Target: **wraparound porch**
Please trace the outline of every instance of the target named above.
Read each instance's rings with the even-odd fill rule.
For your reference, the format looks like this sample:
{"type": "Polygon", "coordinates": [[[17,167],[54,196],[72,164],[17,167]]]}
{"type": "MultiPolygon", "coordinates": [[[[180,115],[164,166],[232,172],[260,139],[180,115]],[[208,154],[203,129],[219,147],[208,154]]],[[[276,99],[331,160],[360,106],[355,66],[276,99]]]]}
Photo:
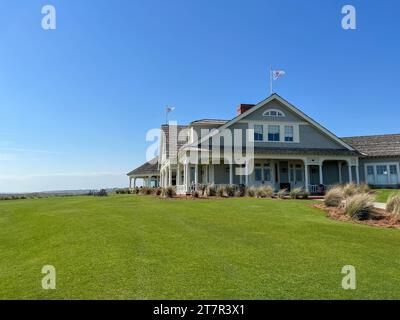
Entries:
{"type": "Polygon", "coordinates": [[[196,189],[201,185],[217,185],[270,186],[275,190],[286,189],[302,188],[311,193],[317,193],[322,185],[326,187],[333,185],[351,182],[359,183],[358,158],[312,157],[277,157],[271,158],[258,156],[252,163],[249,162],[243,165],[223,163],[217,164],[192,164],[188,163],[178,164],[175,167],[171,166],[164,171],[161,171],[161,186],[177,185],[177,194],[186,194],[196,189]]]}

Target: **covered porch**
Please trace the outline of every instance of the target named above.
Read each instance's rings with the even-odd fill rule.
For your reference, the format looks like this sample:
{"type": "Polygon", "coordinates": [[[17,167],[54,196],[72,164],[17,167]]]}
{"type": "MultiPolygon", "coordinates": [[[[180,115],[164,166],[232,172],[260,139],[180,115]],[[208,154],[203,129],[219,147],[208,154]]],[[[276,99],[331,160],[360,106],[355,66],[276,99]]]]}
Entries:
{"type": "Polygon", "coordinates": [[[146,187],[160,187],[160,174],[158,168],[158,157],[157,157],[128,173],[127,175],[129,178],[129,187],[130,189],[138,187],[138,182],[141,182],[141,186],[146,187]]]}
{"type": "Polygon", "coordinates": [[[187,161],[176,166],[175,173],[175,181],[178,194],[185,194],[189,193],[203,185],[226,185],[249,186],[259,187],[262,186],[270,186],[276,191],[283,189],[292,190],[296,188],[301,188],[313,194],[319,193],[322,185],[324,190],[331,186],[351,182],[359,183],[358,159],[349,157],[331,157],[327,158],[319,156],[311,157],[280,156],[256,155],[252,163],[240,164],[239,165],[226,163],[221,158],[221,163],[217,164],[191,164],[187,161]]]}

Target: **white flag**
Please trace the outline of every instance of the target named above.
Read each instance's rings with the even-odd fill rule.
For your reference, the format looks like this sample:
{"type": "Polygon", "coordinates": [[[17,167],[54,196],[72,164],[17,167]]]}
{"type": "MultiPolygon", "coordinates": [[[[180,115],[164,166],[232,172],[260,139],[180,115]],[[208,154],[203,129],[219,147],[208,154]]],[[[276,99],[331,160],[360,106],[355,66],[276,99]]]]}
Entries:
{"type": "Polygon", "coordinates": [[[175,108],[173,107],[166,107],[166,113],[168,113],[172,112],[175,108]]]}
{"type": "Polygon", "coordinates": [[[276,80],[282,76],[285,75],[285,71],[281,70],[275,70],[273,71],[272,72],[272,76],[273,80],[276,80]]]}

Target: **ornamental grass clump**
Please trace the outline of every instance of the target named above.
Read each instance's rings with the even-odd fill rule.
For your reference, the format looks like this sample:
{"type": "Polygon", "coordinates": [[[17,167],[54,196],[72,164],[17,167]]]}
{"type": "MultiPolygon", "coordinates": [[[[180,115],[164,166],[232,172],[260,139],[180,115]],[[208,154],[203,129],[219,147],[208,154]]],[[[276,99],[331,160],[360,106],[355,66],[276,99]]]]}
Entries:
{"type": "Polygon", "coordinates": [[[350,197],[360,192],[357,185],[353,183],[349,183],[343,186],[343,193],[345,198],[350,197]]]}
{"type": "Polygon", "coordinates": [[[257,197],[262,198],[272,198],[274,191],[272,187],[270,186],[262,186],[258,188],[256,192],[257,192],[257,197]]]}
{"type": "Polygon", "coordinates": [[[235,195],[236,187],[233,185],[228,185],[225,187],[226,195],[229,197],[235,197],[235,195]]]}
{"type": "Polygon", "coordinates": [[[291,190],[289,194],[291,199],[300,199],[302,197],[303,193],[303,189],[301,188],[294,188],[296,189],[291,190]]]}
{"type": "Polygon", "coordinates": [[[211,186],[207,186],[206,191],[205,189],[206,196],[215,196],[217,195],[217,191],[215,186],[213,185],[209,185],[211,186]]]}
{"type": "Polygon", "coordinates": [[[255,187],[249,187],[248,189],[247,187],[246,194],[249,197],[256,197],[257,195],[257,191],[255,187]]]}
{"type": "Polygon", "coordinates": [[[284,199],[288,194],[288,193],[287,189],[282,189],[278,191],[277,196],[280,199],[284,199]]]}
{"type": "Polygon", "coordinates": [[[324,204],[328,207],[339,207],[342,203],[344,199],[344,191],[342,187],[334,187],[327,192],[324,199],[324,204]]]}
{"type": "Polygon", "coordinates": [[[400,218],[400,192],[398,192],[390,195],[388,199],[386,209],[388,212],[397,216],[400,218]]]}
{"type": "Polygon", "coordinates": [[[171,187],[162,188],[161,196],[165,198],[172,198],[176,195],[176,191],[175,188],[170,186],[171,187]]]}
{"type": "Polygon", "coordinates": [[[369,193],[371,190],[368,184],[364,183],[363,183],[359,185],[358,188],[358,192],[363,193],[369,193]]]}
{"type": "Polygon", "coordinates": [[[374,207],[373,203],[376,198],[372,195],[364,193],[359,193],[361,194],[356,194],[346,199],[345,205],[344,206],[345,214],[356,220],[366,220],[371,217],[371,213],[374,207]]]}
{"type": "Polygon", "coordinates": [[[220,186],[217,190],[217,195],[220,197],[224,197],[226,193],[226,189],[225,186],[220,186]]]}

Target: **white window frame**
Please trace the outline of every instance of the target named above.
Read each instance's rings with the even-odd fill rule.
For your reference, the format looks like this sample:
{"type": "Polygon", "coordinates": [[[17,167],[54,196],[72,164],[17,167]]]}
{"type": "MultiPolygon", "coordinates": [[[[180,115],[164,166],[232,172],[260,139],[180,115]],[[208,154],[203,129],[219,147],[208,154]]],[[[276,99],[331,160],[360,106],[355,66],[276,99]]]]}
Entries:
{"type": "Polygon", "coordinates": [[[294,142],[295,130],[293,125],[284,125],[284,142],[294,142]],[[293,140],[290,141],[288,141],[285,139],[290,137],[287,134],[286,130],[287,128],[291,128],[291,134],[290,138],[293,140]]]}
{"type": "Polygon", "coordinates": [[[283,111],[276,109],[268,109],[270,110],[266,110],[263,114],[264,117],[266,117],[281,118],[286,117],[286,115],[283,111]],[[278,113],[276,115],[272,115],[269,113],[274,112],[278,113]]]}
{"type": "Polygon", "coordinates": [[[281,142],[282,138],[281,126],[278,124],[269,124],[267,130],[268,130],[267,133],[267,141],[270,142],[281,142]],[[270,127],[277,127],[278,129],[278,131],[274,133],[270,133],[275,135],[278,134],[279,134],[279,139],[277,140],[271,140],[269,139],[270,131],[270,127]]]}

